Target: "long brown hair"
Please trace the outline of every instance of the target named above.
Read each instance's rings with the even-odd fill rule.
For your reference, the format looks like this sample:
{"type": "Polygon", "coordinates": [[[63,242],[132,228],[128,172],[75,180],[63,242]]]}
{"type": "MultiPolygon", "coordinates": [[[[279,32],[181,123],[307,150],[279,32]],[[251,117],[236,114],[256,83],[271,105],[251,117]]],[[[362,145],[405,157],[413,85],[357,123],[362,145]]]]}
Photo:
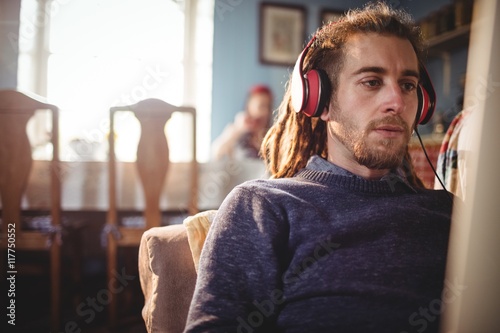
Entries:
{"type": "MultiPolygon", "coordinates": [[[[408,14],[402,11],[393,9],[382,2],[369,4],[362,9],[350,10],[338,22],[326,24],[316,32],[314,42],[309,48],[303,64],[303,71],[306,72],[311,69],[321,69],[327,73],[330,82],[330,100],[334,94],[338,86],[337,78],[343,66],[345,44],[349,37],[355,34],[372,32],[387,35],[391,35],[407,39],[411,42],[419,61],[421,61],[423,52],[423,42],[420,31],[408,14]]],[[[326,158],[328,154],[326,123],[318,118],[310,118],[302,113],[296,113],[293,109],[291,103],[291,78],[290,76],[282,103],[279,107],[276,120],[266,135],[261,147],[261,154],[266,164],[268,171],[273,178],[291,177],[297,172],[304,167],[311,156],[316,155],[326,158]]],[[[419,187],[422,183],[415,174],[408,151],[404,158],[403,168],[410,182],[419,187]]]]}

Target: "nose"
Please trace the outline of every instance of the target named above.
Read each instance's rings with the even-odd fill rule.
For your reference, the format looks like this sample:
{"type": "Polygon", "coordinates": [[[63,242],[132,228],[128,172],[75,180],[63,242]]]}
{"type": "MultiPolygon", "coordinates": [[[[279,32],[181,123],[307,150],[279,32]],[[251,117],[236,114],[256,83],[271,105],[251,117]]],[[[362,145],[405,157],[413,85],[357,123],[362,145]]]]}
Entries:
{"type": "Polygon", "coordinates": [[[384,97],[386,101],[385,111],[394,113],[399,114],[403,111],[405,106],[405,102],[403,92],[399,84],[395,83],[386,85],[386,89],[384,97]]]}

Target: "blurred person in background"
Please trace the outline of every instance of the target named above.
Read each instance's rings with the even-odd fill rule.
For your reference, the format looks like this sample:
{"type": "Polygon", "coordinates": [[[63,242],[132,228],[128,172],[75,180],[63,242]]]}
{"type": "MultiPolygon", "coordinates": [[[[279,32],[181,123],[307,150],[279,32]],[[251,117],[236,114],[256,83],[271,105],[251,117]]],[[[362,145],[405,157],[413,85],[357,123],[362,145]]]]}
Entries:
{"type": "Polygon", "coordinates": [[[227,157],[236,159],[251,158],[259,158],[259,152],[262,141],[266,133],[270,126],[272,115],[272,105],[273,101],[272,92],[270,88],[264,85],[255,85],[250,90],[246,101],[245,110],[237,114],[233,123],[227,125],[219,137],[212,143],[212,155],[214,160],[219,160],[227,157]]]}

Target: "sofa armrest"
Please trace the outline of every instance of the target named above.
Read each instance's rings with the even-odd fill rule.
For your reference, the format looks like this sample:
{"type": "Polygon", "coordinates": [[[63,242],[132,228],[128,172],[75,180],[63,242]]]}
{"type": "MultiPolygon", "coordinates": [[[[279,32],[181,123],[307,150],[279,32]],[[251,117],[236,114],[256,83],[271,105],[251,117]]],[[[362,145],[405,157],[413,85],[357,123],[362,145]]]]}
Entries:
{"type": "Polygon", "coordinates": [[[142,315],[148,332],[182,332],[185,326],[188,312],[196,281],[196,272],[184,225],[171,225],[162,227],[151,228],[143,234],[139,250],[139,271],[141,286],[145,299],[142,315]]]}

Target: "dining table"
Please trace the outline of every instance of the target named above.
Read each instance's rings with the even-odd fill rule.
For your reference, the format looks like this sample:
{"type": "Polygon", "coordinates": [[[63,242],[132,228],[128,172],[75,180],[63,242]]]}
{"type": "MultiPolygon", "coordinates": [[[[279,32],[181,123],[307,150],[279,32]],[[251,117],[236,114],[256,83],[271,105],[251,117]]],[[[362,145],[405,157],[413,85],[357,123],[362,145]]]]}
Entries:
{"type": "MultiPolygon", "coordinates": [[[[104,161],[59,161],[61,188],[61,211],[107,211],[109,206],[109,177],[108,163],[104,161]]],[[[253,179],[268,178],[263,161],[259,159],[225,159],[225,160],[197,163],[197,185],[198,210],[217,209],[230,191],[239,184],[253,179]]],[[[160,210],[165,211],[185,210],[188,206],[193,182],[192,162],[172,162],[169,166],[160,199],[160,210]]],[[[141,211],[145,206],[144,194],[134,162],[125,162],[117,161],[116,167],[117,191],[117,205],[119,209],[130,211],[141,211]]],[[[43,210],[50,208],[50,161],[44,160],[34,160],[21,206],[23,210],[43,210]]]]}

